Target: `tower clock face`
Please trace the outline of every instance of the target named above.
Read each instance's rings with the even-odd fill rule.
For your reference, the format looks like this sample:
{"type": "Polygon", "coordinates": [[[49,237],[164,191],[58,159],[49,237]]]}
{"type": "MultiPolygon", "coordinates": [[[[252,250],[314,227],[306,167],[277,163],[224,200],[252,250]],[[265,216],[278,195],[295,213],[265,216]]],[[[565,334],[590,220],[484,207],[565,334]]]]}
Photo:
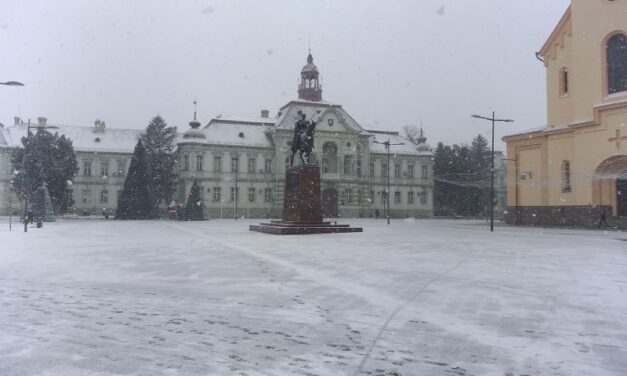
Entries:
{"type": "Polygon", "coordinates": [[[334,124],[334,119],[328,119],[328,123],[331,128],[334,124]]]}

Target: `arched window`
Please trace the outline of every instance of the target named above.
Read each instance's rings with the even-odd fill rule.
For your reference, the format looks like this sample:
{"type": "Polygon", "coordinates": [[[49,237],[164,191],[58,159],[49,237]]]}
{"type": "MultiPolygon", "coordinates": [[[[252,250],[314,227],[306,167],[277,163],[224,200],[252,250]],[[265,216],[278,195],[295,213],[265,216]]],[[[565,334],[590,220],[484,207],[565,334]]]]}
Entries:
{"type": "Polygon", "coordinates": [[[607,63],[608,94],[612,94],[620,92],[627,91],[627,37],[623,34],[616,34],[609,39],[607,43],[607,63]]]}
{"type": "Polygon", "coordinates": [[[326,142],[323,146],[323,153],[322,158],[323,156],[323,172],[328,173],[338,173],[338,157],[337,152],[338,150],[336,144],[332,142],[326,142]]]}
{"type": "Polygon", "coordinates": [[[571,178],[570,161],[566,160],[565,159],[562,163],[561,167],[562,187],[562,192],[564,193],[571,192],[572,188],[571,187],[571,178]]]}
{"type": "Polygon", "coordinates": [[[569,92],[569,73],[567,68],[563,67],[560,71],[560,96],[564,96],[568,94],[569,92]]]}

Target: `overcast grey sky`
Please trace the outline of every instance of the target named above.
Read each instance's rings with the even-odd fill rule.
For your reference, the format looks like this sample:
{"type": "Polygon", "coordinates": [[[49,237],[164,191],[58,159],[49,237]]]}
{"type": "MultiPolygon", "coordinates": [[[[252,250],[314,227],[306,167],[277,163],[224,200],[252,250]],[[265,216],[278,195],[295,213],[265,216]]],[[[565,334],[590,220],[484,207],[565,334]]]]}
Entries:
{"type": "Polygon", "coordinates": [[[389,0],[286,0],[248,1],[222,0],[172,1],[0,0],[0,81],[17,80],[28,85],[21,88],[0,86],[0,123],[11,124],[15,115],[28,119],[46,115],[51,123],[91,125],[95,119],[103,119],[109,127],[143,128],[154,114],[161,114],[170,124],[186,130],[193,113],[192,100],[197,96],[199,117],[204,123],[218,114],[255,116],[263,107],[275,114],[279,107],[295,97],[299,73],[306,60],[309,34],[315,62],[321,72],[325,100],[341,104],[366,128],[399,130],[405,125],[422,123],[431,144],[468,142],[477,132],[489,137],[490,125],[470,118],[471,113],[487,115],[494,109],[498,116],[513,118],[517,123],[500,126],[497,136],[546,124],[545,73],[543,65],[534,57],[569,4],[569,0],[389,0]]]}

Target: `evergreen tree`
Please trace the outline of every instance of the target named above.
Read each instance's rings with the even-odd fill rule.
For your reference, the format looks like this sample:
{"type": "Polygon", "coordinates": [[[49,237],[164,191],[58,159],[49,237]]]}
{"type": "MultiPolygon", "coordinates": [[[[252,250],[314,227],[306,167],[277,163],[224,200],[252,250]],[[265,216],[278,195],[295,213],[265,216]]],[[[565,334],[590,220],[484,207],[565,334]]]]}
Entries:
{"type": "Polygon", "coordinates": [[[158,218],[158,211],[155,205],[155,201],[149,188],[151,182],[149,178],[146,153],[141,139],[138,141],[133,154],[130,165],[118,203],[115,219],[153,219],[158,218]]]}
{"type": "Polygon", "coordinates": [[[204,220],[203,209],[203,205],[199,186],[195,179],[191,188],[189,196],[187,201],[185,214],[187,219],[193,221],[204,220]]]}
{"type": "Polygon", "coordinates": [[[55,213],[64,213],[73,203],[72,197],[67,193],[78,170],[78,164],[72,141],[64,136],[59,136],[58,133],[53,134],[43,129],[21,139],[23,148],[18,148],[13,152],[11,160],[12,166],[16,172],[13,181],[14,187],[20,196],[26,194],[32,201],[32,195],[34,191],[45,183],[47,187],[55,213]]]}
{"type": "Polygon", "coordinates": [[[157,115],[150,122],[141,138],[146,151],[149,173],[151,182],[150,186],[152,191],[153,197],[156,201],[155,205],[157,206],[162,202],[169,204],[176,189],[177,182],[175,146],[176,128],[168,126],[164,119],[157,115]]]}

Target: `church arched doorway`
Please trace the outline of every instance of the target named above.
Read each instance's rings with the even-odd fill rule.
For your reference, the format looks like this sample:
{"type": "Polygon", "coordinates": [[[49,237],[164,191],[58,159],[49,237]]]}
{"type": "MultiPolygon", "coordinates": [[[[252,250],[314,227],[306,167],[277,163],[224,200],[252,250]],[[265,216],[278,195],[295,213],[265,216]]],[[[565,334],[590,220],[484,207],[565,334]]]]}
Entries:
{"type": "Polygon", "coordinates": [[[593,202],[595,205],[608,206],[612,206],[613,216],[623,217],[627,218],[627,155],[619,155],[607,159],[600,164],[595,171],[593,182],[593,202]]]}
{"type": "Polygon", "coordinates": [[[331,188],[322,190],[322,204],[323,216],[327,218],[330,217],[338,217],[338,195],[336,190],[331,188]]]}

